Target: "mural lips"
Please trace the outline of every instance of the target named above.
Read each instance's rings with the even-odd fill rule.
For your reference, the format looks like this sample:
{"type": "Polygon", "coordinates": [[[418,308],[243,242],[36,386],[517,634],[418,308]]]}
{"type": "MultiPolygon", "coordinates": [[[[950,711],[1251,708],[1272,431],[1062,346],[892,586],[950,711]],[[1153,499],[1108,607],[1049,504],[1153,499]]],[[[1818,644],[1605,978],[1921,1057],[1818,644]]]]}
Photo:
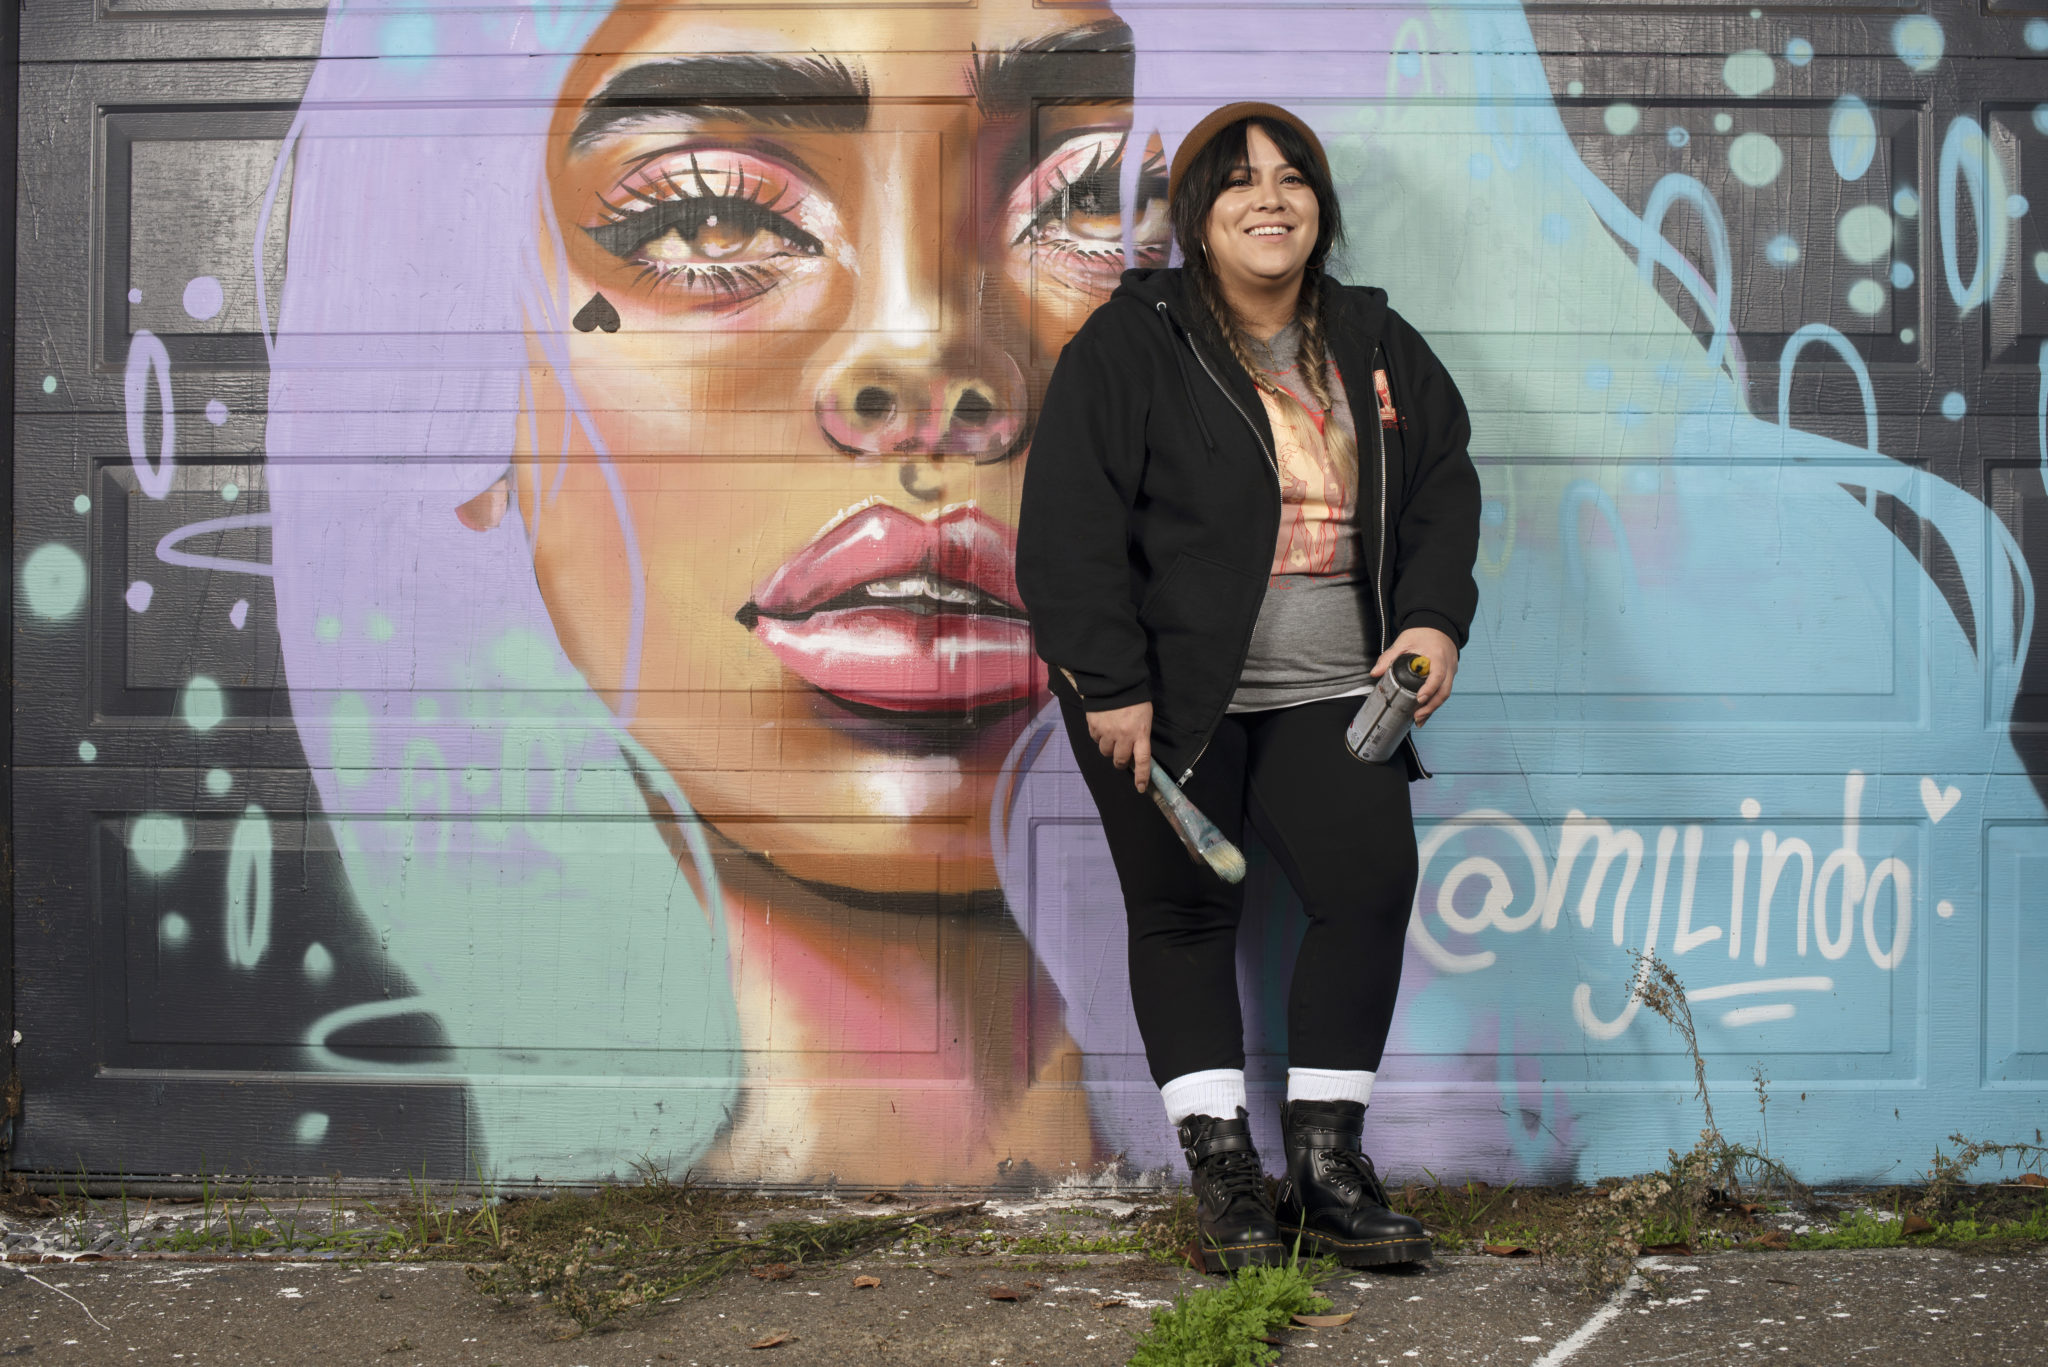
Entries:
{"type": "Polygon", "coordinates": [[[1036,659],[1015,580],[1015,531],[968,504],[947,509],[929,520],[884,503],[860,508],[832,524],[764,580],[738,618],[790,671],[833,698],[897,712],[951,712],[1022,700],[1043,686],[1043,668],[1036,659]]]}

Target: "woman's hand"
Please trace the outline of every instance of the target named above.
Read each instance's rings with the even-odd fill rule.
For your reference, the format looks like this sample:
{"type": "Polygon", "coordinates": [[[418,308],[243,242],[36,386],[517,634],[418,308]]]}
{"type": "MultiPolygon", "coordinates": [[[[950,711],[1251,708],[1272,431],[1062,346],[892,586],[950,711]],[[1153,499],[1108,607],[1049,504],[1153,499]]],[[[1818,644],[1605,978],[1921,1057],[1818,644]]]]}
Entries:
{"type": "Polygon", "coordinates": [[[1104,756],[1109,757],[1117,768],[1131,767],[1136,788],[1141,793],[1148,791],[1151,763],[1150,736],[1154,706],[1148,701],[1127,707],[1086,713],[1089,735],[1104,756]]]}
{"type": "Polygon", "coordinates": [[[1370,673],[1377,679],[1402,655],[1411,653],[1422,656],[1429,662],[1427,677],[1418,695],[1419,703],[1413,722],[1419,726],[1447,700],[1451,692],[1459,655],[1458,648],[1448,635],[1434,628],[1416,627],[1402,631],[1378,660],[1370,673]]]}

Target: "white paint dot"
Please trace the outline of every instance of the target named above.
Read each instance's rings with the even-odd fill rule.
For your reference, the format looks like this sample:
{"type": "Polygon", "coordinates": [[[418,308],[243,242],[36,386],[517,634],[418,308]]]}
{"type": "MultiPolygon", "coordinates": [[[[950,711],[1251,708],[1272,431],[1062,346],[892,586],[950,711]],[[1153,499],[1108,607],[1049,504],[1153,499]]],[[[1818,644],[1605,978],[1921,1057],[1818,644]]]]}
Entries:
{"type": "Polygon", "coordinates": [[[1775,68],[1770,56],[1761,50],[1751,49],[1732,53],[1724,63],[1722,78],[1725,85],[1737,95],[1747,98],[1756,96],[1769,89],[1775,83],[1775,68]]]}
{"type": "Polygon", "coordinates": [[[1862,204],[1848,210],[1841,218],[1837,232],[1838,246],[1845,257],[1860,264],[1872,262],[1890,252],[1894,234],[1891,216],[1882,206],[1871,204],[1862,204]]]}
{"type": "Polygon", "coordinates": [[[1585,87],[1581,80],[1573,80],[1567,83],[1566,90],[1569,97],[1576,98],[1583,96],[1585,87]]]}
{"type": "Polygon", "coordinates": [[[1955,913],[1955,906],[1949,900],[1943,900],[1938,902],[1936,909],[1938,916],[1945,919],[1953,917],[1955,913]]]}
{"type": "Polygon", "coordinates": [[[1930,17],[1922,15],[1911,15],[1899,20],[1892,28],[1893,47],[1900,60],[1916,73],[1925,73],[1932,70],[1941,61],[1945,48],[1945,37],[1940,24],[1930,17]]]}
{"type": "Polygon", "coordinates": [[[1767,135],[1752,131],[1736,137],[1729,148],[1728,161],[1732,173],[1745,184],[1758,188],[1771,184],[1778,177],[1783,165],[1783,154],[1777,143],[1767,135]]]}
{"type": "Polygon", "coordinates": [[[1731,115],[1724,113],[1714,115],[1713,124],[1715,132],[1725,134],[1733,128],[1733,120],[1731,115]]]}
{"type": "Polygon", "coordinates": [[[163,942],[173,946],[181,945],[189,941],[191,930],[189,921],[179,913],[172,912],[165,915],[160,922],[160,936],[163,942]]]}
{"type": "Polygon", "coordinates": [[[216,681],[206,676],[196,676],[188,682],[181,695],[180,709],[183,719],[194,731],[205,732],[219,725],[226,715],[226,703],[224,692],[216,681]]]}
{"type": "Polygon", "coordinates": [[[1740,805],[1740,812],[1745,820],[1754,820],[1758,818],[1761,812],[1761,803],[1753,797],[1744,799],[1740,805]]]}
{"type": "Polygon", "coordinates": [[[185,312],[192,318],[199,321],[210,320],[218,314],[224,303],[224,295],[220,281],[213,276],[200,276],[189,281],[183,290],[182,303],[185,312]]]}
{"type": "Polygon", "coordinates": [[[136,863],[149,873],[159,875],[166,873],[178,865],[189,845],[185,824],[179,818],[159,813],[150,813],[137,818],[131,825],[128,844],[136,863]]]}
{"type": "Polygon", "coordinates": [[[1623,102],[1608,106],[1603,113],[1603,124],[1609,133],[1616,136],[1625,136],[1633,133],[1640,123],[1641,113],[1636,106],[1623,102]]]}
{"type": "Polygon", "coordinates": [[[60,543],[49,543],[32,551],[22,564],[19,579],[23,595],[31,612],[47,620],[63,620],[74,614],[84,601],[89,576],[83,559],[74,549],[60,543]]]}

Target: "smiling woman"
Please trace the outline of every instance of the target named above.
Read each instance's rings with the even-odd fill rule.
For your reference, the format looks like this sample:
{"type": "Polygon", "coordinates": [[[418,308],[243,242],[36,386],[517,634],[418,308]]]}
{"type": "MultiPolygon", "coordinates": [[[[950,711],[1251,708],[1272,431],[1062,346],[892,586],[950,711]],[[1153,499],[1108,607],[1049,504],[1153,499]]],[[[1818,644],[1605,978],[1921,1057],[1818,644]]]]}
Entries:
{"type": "Polygon", "coordinates": [[[315,1046],[331,1066],[369,1067],[335,1042],[369,1013],[431,1012],[478,1099],[491,1160],[522,1173],[589,1177],[646,1152],[722,1176],[800,1180],[997,1182],[1100,1157],[1079,1068],[1030,947],[1007,910],[990,850],[990,819],[1008,754],[1048,697],[1015,584],[1014,526],[1036,404],[1052,360],[1128,263],[1163,264],[1165,165],[1156,142],[1132,165],[1130,33],[1108,10],[1000,3],[935,16],[892,9],[763,12],[715,23],[692,8],[619,9],[564,47],[543,127],[499,98],[529,67],[450,58],[435,75],[437,94],[479,99],[402,130],[381,126],[360,71],[322,68],[360,104],[337,113],[308,95],[278,354],[271,460],[278,469],[280,603],[308,748],[361,903],[400,908],[389,949],[423,993],[315,1029],[315,1046]],[[429,259],[444,232],[392,233],[394,259],[322,236],[325,192],[466,203],[463,254],[429,259]],[[477,933],[546,972],[514,971],[522,1014],[502,1015],[465,979],[477,933]],[[323,366],[339,333],[416,357],[380,394],[323,366]],[[351,641],[365,592],[392,618],[411,616],[384,645],[336,650],[306,626],[343,621],[351,641]],[[299,454],[435,453],[351,477],[299,454]],[[363,286],[364,277],[431,280],[435,299],[363,286]]]}

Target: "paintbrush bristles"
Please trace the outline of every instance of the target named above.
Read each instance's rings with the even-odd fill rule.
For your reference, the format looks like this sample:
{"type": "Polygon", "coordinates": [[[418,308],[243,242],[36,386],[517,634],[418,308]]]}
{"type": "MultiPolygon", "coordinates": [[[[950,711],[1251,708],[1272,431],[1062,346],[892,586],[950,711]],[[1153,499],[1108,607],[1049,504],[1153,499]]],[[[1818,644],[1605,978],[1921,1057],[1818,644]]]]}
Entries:
{"type": "Polygon", "coordinates": [[[1204,851],[1204,858],[1208,864],[1224,882],[1232,884],[1240,882],[1245,876],[1247,867],[1245,858],[1241,851],[1227,840],[1220,840],[1219,844],[1204,851]]]}
{"type": "Polygon", "coordinates": [[[1243,855],[1181,791],[1155,760],[1151,765],[1151,795],[1193,857],[1206,864],[1225,882],[1237,883],[1245,876],[1246,865],[1243,855]]]}

